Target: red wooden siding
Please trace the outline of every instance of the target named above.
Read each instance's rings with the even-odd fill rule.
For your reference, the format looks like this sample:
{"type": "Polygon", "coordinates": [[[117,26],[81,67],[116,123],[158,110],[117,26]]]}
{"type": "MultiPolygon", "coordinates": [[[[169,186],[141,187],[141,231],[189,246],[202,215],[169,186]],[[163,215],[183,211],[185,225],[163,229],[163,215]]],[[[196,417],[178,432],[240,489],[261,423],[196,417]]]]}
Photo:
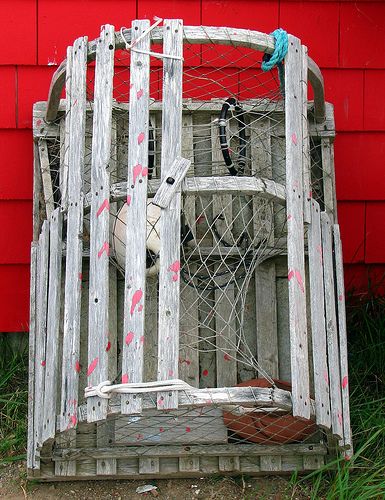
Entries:
{"type": "MultiPolygon", "coordinates": [[[[4,43],[0,46],[0,82],[2,99],[0,116],[0,331],[19,331],[28,329],[29,277],[29,244],[31,236],[32,160],[32,133],[31,128],[32,102],[46,98],[51,76],[65,55],[66,48],[76,37],[87,35],[90,40],[98,36],[100,24],[112,23],[118,28],[130,25],[132,19],[138,17],[151,19],[154,15],[184,18],[185,23],[249,28],[269,32],[280,26],[300,37],[309,48],[309,53],[323,70],[327,100],[334,103],[337,133],[335,147],[337,192],[344,251],[347,286],[359,290],[384,282],[385,270],[385,174],[385,57],[385,3],[381,1],[353,1],[221,0],[58,0],[3,0],[1,13],[4,43]]],[[[240,82],[232,82],[239,86],[240,98],[247,98],[247,80],[256,76],[244,73],[240,82]]],[[[384,286],[378,290],[385,292],[384,286]]]]}

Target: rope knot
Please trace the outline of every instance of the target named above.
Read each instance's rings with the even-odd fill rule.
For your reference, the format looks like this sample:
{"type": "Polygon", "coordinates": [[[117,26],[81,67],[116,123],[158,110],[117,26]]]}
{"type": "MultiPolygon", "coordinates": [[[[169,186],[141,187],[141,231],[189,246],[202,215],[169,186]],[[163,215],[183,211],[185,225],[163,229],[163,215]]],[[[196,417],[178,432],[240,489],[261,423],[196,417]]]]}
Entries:
{"type": "Polygon", "coordinates": [[[286,31],[280,28],[279,28],[270,34],[274,37],[275,41],[275,46],[273,54],[265,54],[263,58],[262,67],[261,65],[263,71],[267,71],[271,70],[275,66],[281,64],[288,51],[288,36],[286,31]]]}

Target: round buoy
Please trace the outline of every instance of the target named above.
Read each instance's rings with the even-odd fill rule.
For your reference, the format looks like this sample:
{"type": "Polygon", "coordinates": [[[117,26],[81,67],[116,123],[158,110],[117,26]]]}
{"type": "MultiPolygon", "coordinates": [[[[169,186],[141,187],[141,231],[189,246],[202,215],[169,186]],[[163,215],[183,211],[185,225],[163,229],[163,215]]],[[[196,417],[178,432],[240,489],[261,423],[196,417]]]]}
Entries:
{"type": "MultiPolygon", "coordinates": [[[[315,432],[318,429],[313,421],[304,419],[287,414],[285,415],[271,413],[269,414],[257,414],[237,415],[224,410],[223,414],[224,422],[228,429],[241,438],[253,442],[261,444],[284,444],[300,442],[315,432]]],[[[261,387],[268,388],[273,386],[267,379],[252,379],[238,384],[237,387],[261,387]]],[[[291,391],[291,384],[280,380],[274,380],[275,386],[280,389],[291,391]]]]}

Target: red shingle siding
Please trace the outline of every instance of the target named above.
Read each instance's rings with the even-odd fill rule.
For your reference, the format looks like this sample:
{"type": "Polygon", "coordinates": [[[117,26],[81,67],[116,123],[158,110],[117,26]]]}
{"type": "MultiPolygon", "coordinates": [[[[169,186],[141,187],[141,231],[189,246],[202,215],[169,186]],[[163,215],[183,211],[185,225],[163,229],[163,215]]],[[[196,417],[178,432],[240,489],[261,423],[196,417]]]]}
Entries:
{"type": "MultiPolygon", "coordinates": [[[[65,55],[66,47],[79,36],[87,35],[90,40],[98,36],[100,25],[112,22],[116,28],[129,25],[136,16],[152,19],[153,15],[184,18],[186,23],[248,28],[268,33],[280,26],[299,37],[309,48],[309,54],[322,68],[325,80],[326,98],[334,104],[337,134],[335,146],[337,193],[346,267],[347,284],[359,288],[367,287],[369,280],[379,282],[385,273],[385,245],[383,223],[385,216],[385,76],[385,3],[381,1],[299,1],[279,0],[267,1],[245,0],[131,0],[4,0],[1,4],[3,39],[13,41],[0,45],[0,79],[2,102],[0,109],[0,221],[2,225],[0,259],[0,331],[27,329],[28,319],[29,271],[28,266],[31,231],[32,163],[32,142],[31,119],[33,102],[46,99],[52,74],[65,55]]],[[[239,83],[228,74],[235,91],[239,91],[241,100],[248,97],[248,86],[256,77],[249,71],[242,74],[239,83]]],[[[232,48],[226,48],[227,57],[232,57],[232,48]]],[[[267,74],[266,79],[267,90],[272,85],[267,74]]],[[[198,53],[191,64],[201,59],[198,53]]],[[[260,61],[260,53],[254,59],[260,61]]]]}

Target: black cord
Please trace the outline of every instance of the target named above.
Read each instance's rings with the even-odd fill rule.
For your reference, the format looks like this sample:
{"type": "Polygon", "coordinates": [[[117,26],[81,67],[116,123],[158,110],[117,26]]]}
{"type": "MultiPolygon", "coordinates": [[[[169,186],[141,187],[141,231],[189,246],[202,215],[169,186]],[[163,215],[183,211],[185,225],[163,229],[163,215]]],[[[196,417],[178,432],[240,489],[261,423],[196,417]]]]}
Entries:
{"type": "Polygon", "coordinates": [[[230,174],[234,176],[239,175],[243,175],[246,162],[246,126],[243,109],[234,97],[229,97],[224,103],[221,110],[219,122],[219,137],[220,145],[223,157],[230,174]],[[230,153],[229,146],[227,141],[226,128],[227,113],[232,106],[235,112],[235,117],[238,122],[239,132],[239,145],[238,164],[238,168],[236,168],[231,158],[230,153]]]}

